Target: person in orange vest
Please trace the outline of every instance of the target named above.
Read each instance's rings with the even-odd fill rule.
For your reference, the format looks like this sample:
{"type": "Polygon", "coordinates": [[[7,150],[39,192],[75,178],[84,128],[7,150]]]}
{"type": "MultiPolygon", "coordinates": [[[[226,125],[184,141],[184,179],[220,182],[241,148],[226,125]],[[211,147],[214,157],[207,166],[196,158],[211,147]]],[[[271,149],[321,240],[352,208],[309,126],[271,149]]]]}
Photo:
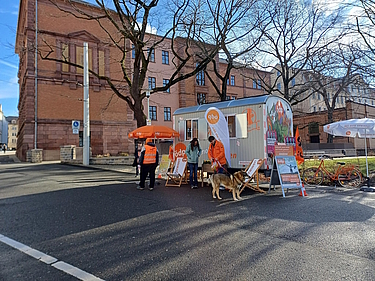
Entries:
{"type": "Polygon", "coordinates": [[[140,157],[139,159],[139,163],[141,167],[140,174],[140,181],[139,186],[137,186],[138,191],[139,190],[143,190],[145,186],[145,181],[148,174],[150,179],[149,190],[153,190],[154,189],[155,181],[155,172],[157,165],[158,167],[159,159],[159,154],[157,149],[155,145],[152,141],[152,139],[146,139],[145,145],[143,151],[142,149],[140,157]]]}
{"type": "Polygon", "coordinates": [[[174,154],[173,145],[170,145],[169,150],[169,160],[172,162],[174,162],[174,154]]]}
{"type": "Polygon", "coordinates": [[[208,151],[208,156],[210,160],[212,165],[215,163],[221,164],[213,171],[216,173],[226,173],[227,169],[227,167],[225,155],[225,150],[223,145],[220,141],[216,140],[214,136],[210,136],[208,139],[210,143],[208,151]]]}

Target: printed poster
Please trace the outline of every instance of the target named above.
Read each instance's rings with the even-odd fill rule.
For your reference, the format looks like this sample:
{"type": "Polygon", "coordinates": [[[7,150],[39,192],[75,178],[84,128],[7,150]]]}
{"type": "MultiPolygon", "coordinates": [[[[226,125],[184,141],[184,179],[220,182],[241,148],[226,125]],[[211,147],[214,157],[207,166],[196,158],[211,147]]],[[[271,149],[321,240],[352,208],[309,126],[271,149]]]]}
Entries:
{"type": "Polygon", "coordinates": [[[298,167],[296,160],[294,156],[276,156],[275,160],[276,162],[279,177],[282,188],[300,188],[302,187],[302,183],[300,177],[298,167]]]}

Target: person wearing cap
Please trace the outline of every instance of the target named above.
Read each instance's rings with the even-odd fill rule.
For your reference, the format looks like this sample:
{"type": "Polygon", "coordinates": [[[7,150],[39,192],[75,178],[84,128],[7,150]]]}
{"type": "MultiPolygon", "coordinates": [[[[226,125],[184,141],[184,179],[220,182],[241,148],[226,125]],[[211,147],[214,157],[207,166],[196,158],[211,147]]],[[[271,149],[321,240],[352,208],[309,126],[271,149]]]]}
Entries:
{"type": "Polygon", "coordinates": [[[149,139],[146,139],[145,145],[142,151],[139,159],[139,163],[141,167],[140,172],[140,181],[139,186],[137,186],[138,191],[139,190],[143,190],[145,186],[145,181],[148,174],[150,179],[149,190],[153,190],[154,189],[155,181],[155,171],[159,161],[159,154],[157,149],[155,145],[152,141],[152,139],[147,138],[149,139]]]}

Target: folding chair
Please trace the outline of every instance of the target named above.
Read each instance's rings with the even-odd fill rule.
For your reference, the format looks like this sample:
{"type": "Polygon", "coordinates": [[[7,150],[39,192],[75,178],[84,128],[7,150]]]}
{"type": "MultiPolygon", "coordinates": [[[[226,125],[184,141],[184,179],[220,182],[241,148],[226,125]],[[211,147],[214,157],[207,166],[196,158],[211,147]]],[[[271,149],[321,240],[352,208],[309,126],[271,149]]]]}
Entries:
{"type": "Polygon", "coordinates": [[[244,172],[246,173],[248,178],[247,178],[243,184],[242,189],[241,187],[240,193],[247,187],[255,191],[261,192],[262,193],[266,193],[265,191],[259,188],[259,175],[258,171],[259,169],[262,165],[264,161],[264,159],[253,159],[252,161],[247,167],[244,172]],[[250,183],[250,182],[253,178],[256,182],[256,186],[250,183]]]}
{"type": "Polygon", "coordinates": [[[178,157],[175,162],[174,165],[173,170],[172,172],[168,172],[166,173],[167,179],[165,186],[175,186],[180,187],[184,179],[186,183],[186,179],[187,159],[182,158],[178,157]]]}

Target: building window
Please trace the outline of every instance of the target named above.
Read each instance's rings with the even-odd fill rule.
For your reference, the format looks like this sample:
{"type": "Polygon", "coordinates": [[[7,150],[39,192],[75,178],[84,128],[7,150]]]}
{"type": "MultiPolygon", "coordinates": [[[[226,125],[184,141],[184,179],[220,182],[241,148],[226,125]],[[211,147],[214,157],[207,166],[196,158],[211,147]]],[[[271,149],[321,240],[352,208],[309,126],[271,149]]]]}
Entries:
{"type": "MultiPolygon", "coordinates": [[[[105,74],[105,54],[104,50],[98,50],[96,54],[96,60],[93,60],[93,53],[92,48],[88,48],[88,64],[89,70],[93,70],[93,61],[97,62],[96,63],[95,67],[96,67],[100,76],[104,76],[105,74]]],[[[83,46],[75,46],[76,52],[75,64],[82,66],[82,68],[78,67],[74,68],[77,70],[75,70],[77,74],[83,74],[83,65],[84,67],[83,58],[83,46]]],[[[70,60],[69,55],[69,45],[67,44],[62,44],[62,50],[61,59],[69,61],[70,60]]],[[[69,72],[71,68],[68,64],[62,63],[62,72],[69,72]]]]}
{"type": "Polygon", "coordinates": [[[341,97],[341,101],[342,105],[344,103],[344,99],[342,95],[341,97]]]}
{"type": "Polygon", "coordinates": [[[233,86],[235,85],[235,77],[236,76],[232,75],[231,76],[230,84],[233,86]]]}
{"type": "Polygon", "coordinates": [[[321,98],[320,94],[317,94],[318,100],[321,100],[321,98]]]}
{"type": "Polygon", "coordinates": [[[313,112],[316,112],[316,106],[313,106],[313,112]]]}
{"type": "Polygon", "coordinates": [[[281,90],[281,83],[277,83],[277,89],[280,90],[281,90]]]}
{"type": "Polygon", "coordinates": [[[135,57],[135,47],[133,43],[132,46],[132,50],[131,48],[132,52],[132,59],[136,58],[135,57]]]}
{"type": "Polygon", "coordinates": [[[150,106],[149,108],[150,112],[150,114],[149,112],[150,119],[156,121],[157,119],[157,107],[155,106],[150,106]]]}
{"type": "Polygon", "coordinates": [[[258,89],[261,89],[261,80],[257,80],[257,85],[258,89]]]}
{"type": "Polygon", "coordinates": [[[162,64],[169,64],[169,52],[167,51],[162,51],[162,64]]]}
{"type": "Polygon", "coordinates": [[[164,121],[171,121],[171,108],[169,107],[164,107],[164,121]]]}
{"type": "Polygon", "coordinates": [[[294,86],[295,86],[295,78],[293,78],[291,82],[291,85],[294,86]]]}
{"type": "Polygon", "coordinates": [[[104,51],[100,50],[98,52],[99,71],[98,75],[103,76],[105,75],[105,58],[104,51]]]}
{"type": "Polygon", "coordinates": [[[148,89],[154,89],[156,86],[156,78],[154,77],[148,77],[148,89]]]}
{"type": "Polygon", "coordinates": [[[148,49],[149,57],[150,62],[155,62],[155,49],[151,48],[153,49],[148,49]]]}
{"type": "MultiPolygon", "coordinates": [[[[69,45],[67,44],[62,44],[62,60],[69,62],[70,61],[69,52],[69,45]]],[[[69,65],[65,63],[63,63],[62,66],[62,71],[65,72],[69,72],[69,65]]]]}
{"type": "Polygon", "coordinates": [[[198,120],[186,120],[185,132],[185,136],[186,140],[191,140],[193,138],[198,138],[198,120]]]}
{"type": "MultiPolygon", "coordinates": [[[[206,85],[205,84],[205,75],[203,70],[199,71],[196,75],[196,81],[197,85],[202,86],[206,85]]],[[[195,65],[197,66],[200,64],[198,63],[195,65]]]]}
{"type": "MultiPolygon", "coordinates": [[[[165,86],[169,83],[169,79],[163,79],[163,86],[165,86]]],[[[170,88],[167,88],[164,92],[170,93],[170,88]]]]}
{"type": "Polygon", "coordinates": [[[280,75],[280,71],[277,71],[277,77],[281,76],[280,75]]]}
{"type": "MultiPolygon", "coordinates": [[[[83,65],[84,67],[83,58],[83,46],[76,46],[76,64],[82,66],[82,68],[76,68],[76,73],[79,74],[83,74],[83,65]]],[[[93,49],[89,48],[88,53],[88,62],[89,70],[92,70],[92,50],[93,49]]]]}
{"type": "Polygon", "coordinates": [[[312,99],[315,99],[316,98],[316,94],[314,92],[312,95],[312,99]]]}
{"type": "Polygon", "coordinates": [[[257,84],[256,80],[253,80],[253,88],[256,89],[257,88],[257,84]]]}
{"type": "Polygon", "coordinates": [[[309,123],[308,128],[308,132],[310,135],[313,134],[319,134],[319,124],[316,122],[311,122],[313,123],[309,123]]]}
{"type": "Polygon", "coordinates": [[[205,104],[206,102],[206,94],[204,93],[197,93],[197,103],[198,105],[205,104]]]}

